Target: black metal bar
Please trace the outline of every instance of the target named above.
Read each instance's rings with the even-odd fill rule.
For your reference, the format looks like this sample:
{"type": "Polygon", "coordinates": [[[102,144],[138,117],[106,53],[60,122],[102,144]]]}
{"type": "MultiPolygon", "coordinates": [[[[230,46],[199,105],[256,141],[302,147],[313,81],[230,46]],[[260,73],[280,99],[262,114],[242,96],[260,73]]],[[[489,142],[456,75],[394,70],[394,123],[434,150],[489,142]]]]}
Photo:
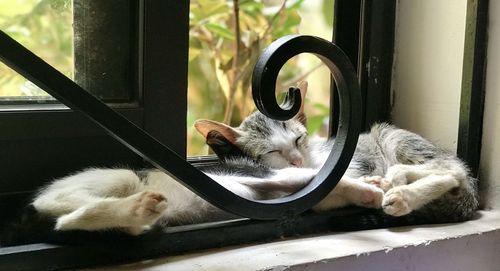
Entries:
{"type": "MultiPolygon", "coordinates": [[[[394,31],[396,2],[392,0],[336,0],[335,5],[334,42],[347,53],[357,69],[361,92],[362,106],[361,114],[362,122],[362,130],[368,130],[374,122],[388,121],[390,117],[390,97],[391,79],[394,45],[394,31]]],[[[334,136],[337,113],[332,111],[331,124],[331,134],[334,136]]],[[[337,104],[337,97],[333,94],[331,103],[335,111],[337,104]]]]}
{"type": "Polygon", "coordinates": [[[360,25],[360,13],[362,0],[336,0],[334,4],[335,5],[334,12],[335,12],[334,21],[333,42],[339,46],[344,51],[351,61],[356,69],[358,68],[359,41],[360,25]]]}
{"type": "MultiPolygon", "coordinates": [[[[360,11],[361,5],[361,0],[336,0],[334,3],[334,8],[332,41],[342,49],[356,68],[358,64],[359,42],[360,11]]],[[[331,91],[330,102],[329,136],[335,136],[337,132],[339,120],[339,109],[340,99],[335,84],[333,76],[330,80],[330,87],[331,91]]]]}
{"type": "Polygon", "coordinates": [[[371,7],[372,1],[368,0],[361,0],[360,8],[359,31],[359,45],[357,63],[357,71],[361,92],[361,97],[363,106],[361,111],[362,119],[362,129],[366,131],[366,118],[368,114],[367,107],[367,83],[369,76],[369,70],[366,65],[369,65],[370,56],[370,52],[369,48],[370,44],[371,30],[370,26],[371,24],[371,7]]]}
{"type": "Polygon", "coordinates": [[[187,85],[189,38],[189,1],[167,0],[148,0],[139,2],[144,2],[144,23],[142,36],[143,40],[143,82],[144,130],[182,157],[186,157],[187,119],[186,115],[187,109],[187,85]]]}
{"type": "Polygon", "coordinates": [[[290,58],[297,54],[304,52],[314,53],[326,63],[336,80],[340,96],[341,127],[334,147],[325,165],[318,174],[304,189],[288,197],[265,201],[254,201],[239,197],[212,180],[165,146],[69,79],[4,33],[0,31],[0,60],[71,108],[83,114],[99,125],[117,140],[214,205],[226,211],[246,217],[258,219],[273,219],[296,215],[308,209],[317,203],[333,189],[342,176],[348,165],[355,148],[360,125],[357,110],[359,106],[359,90],[355,73],[350,61],[341,50],[330,42],[310,36],[288,36],[275,41],[265,50],[255,69],[254,76],[254,96],[260,109],[271,116],[283,109],[274,108],[267,110],[268,104],[277,106],[274,89],[277,74],[282,65],[290,58]],[[261,89],[272,92],[271,95],[258,91],[261,89]]]}
{"type": "Polygon", "coordinates": [[[390,119],[390,96],[394,47],[394,36],[395,14],[396,2],[392,0],[363,0],[360,41],[360,49],[358,67],[358,72],[363,98],[364,111],[363,130],[369,130],[373,123],[387,121],[390,119]]]}
{"type": "Polygon", "coordinates": [[[103,100],[110,102],[119,102],[137,100],[138,87],[137,72],[138,67],[137,63],[138,45],[137,33],[138,27],[138,1],[123,0],[107,1],[97,1],[73,0],[74,40],[75,65],[75,81],[82,87],[103,100]]]}
{"type": "Polygon", "coordinates": [[[301,98],[298,89],[291,89],[288,96],[294,103],[287,108],[281,108],[276,101],[275,93],[276,79],[280,69],[291,58],[301,53],[311,53],[317,56],[329,69],[336,83],[340,103],[338,128],[335,143],[329,156],[323,167],[316,177],[309,183],[307,187],[292,196],[301,196],[305,192],[309,194],[317,192],[321,199],[333,189],[343,175],[348,166],[356,146],[360,128],[360,119],[357,111],[360,107],[360,97],[356,74],[350,60],[341,49],[334,44],[318,37],[299,35],[290,35],[278,39],[263,51],[255,66],[252,79],[253,98],[258,109],[268,117],[282,120],[291,118],[296,115],[300,107],[301,98]],[[306,191],[309,186],[318,187],[317,191],[306,191]],[[320,187],[326,190],[320,191],[320,187]]]}
{"type": "Polygon", "coordinates": [[[474,174],[477,175],[479,166],[481,147],[483,115],[485,94],[486,56],[487,44],[488,0],[468,0],[467,5],[466,25],[464,51],[461,97],[460,104],[459,127],[457,145],[457,155],[465,161],[471,168],[474,174]]]}

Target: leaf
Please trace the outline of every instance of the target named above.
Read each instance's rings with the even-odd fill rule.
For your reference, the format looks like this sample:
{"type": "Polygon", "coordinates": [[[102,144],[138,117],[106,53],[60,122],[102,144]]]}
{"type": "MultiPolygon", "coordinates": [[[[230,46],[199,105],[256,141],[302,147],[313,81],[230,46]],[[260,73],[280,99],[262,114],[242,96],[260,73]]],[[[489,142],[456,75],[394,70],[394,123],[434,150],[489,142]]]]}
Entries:
{"type": "Polygon", "coordinates": [[[228,6],[225,0],[198,0],[198,6],[203,18],[205,19],[215,15],[222,14],[226,14],[230,12],[230,8],[228,6]]]}
{"type": "Polygon", "coordinates": [[[241,12],[243,13],[240,13],[240,24],[242,28],[243,29],[247,29],[248,31],[252,31],[261,32],[264,30],[267,25],[267,21],[265,17],[261,14],[257,14],[245,13],[241,12]]]}
{"type": "Polygon", "coordinates": [[[189,59],[188,61],[190,62],[197,58],[201,53],[201,49],[190,47],[189,50],[189,59]]]}
{"type": "Polygon", "coordinates": [[[301,21],[301,17],[300,16],[296,10],[292,11],[291,10],[288,14],[287,12],[287,17],[284,24],[284,28],[291,29],[299,26],[301,21]]]}
{"type": "Polygon", "coordinates": [[[322,113],[320,114],[328,115],[330,110],[329,109],[328,107],[323,104],[319,103],[315,103],[314,102],[313,107],[316,109],[322,113]]]}
{"type": "Polygon", "coordinates": [[[287,7],[287,9],[295,9],[299,10],[302,5],[304,1],[305,0],[289,0],[286,5],[287,7]]]}
{"type": "Polygon", "coordinates": [[[50,7],[56,11],[59,12],[63,11],[68,8],[71,7],[72,2],[69,0],[50,0],[50,7]]]}
{"type": "Polygon", "coordinates": [[[307,129],[309,133],[309,134],[313,134],[320,130],[321,126],[322,127],[325,117],[320,115],[314,115],[316,116],[308,117],[307,120],[307,129]]]}
{"type": "Polygon", "coordinates": [[[222,37],[230,40],[234,40],[235,38],[234,33],[227,28],[222,25],[213,23],[208,23],[204,26],[213,33],[214,33],[222,37]]]}
{"type": "Polygon", "coordinates": [[[228,78],[227,76],[222,69],[218,68],[221,64],[219,60],[216,57],[215,62],[215,68],[216,76],[222,91],[226,99],[230,98],[229,97],[229,91],[230,87],[228,78]]]}
{"type": "Polygon", "coordinates": [[[296,9],[288,10],[288,9],[283,13],[282,13],[278,19],[273,22],[272,31],[272,35],[273,39],[275,39],[286,35],[298,33],[298,27],[301,21],[301,17],[296,9]]]}
{"type": "Polygon", "coordinates": [[[234,51],[232,50],[230,50],[218,49],[218,54],[216,54],[216,55],[218,59],[219,63],[216,67],[216,68],[226,71],[230,70],[232,68],[232,64],[234,55],[234,51]]]}
{"type": "Polygon", "coordinates": [[[323,17],[328,26],[333,27],[334,11],[334,0],[323,0],[322,10],[323,14],[323,17]]]}

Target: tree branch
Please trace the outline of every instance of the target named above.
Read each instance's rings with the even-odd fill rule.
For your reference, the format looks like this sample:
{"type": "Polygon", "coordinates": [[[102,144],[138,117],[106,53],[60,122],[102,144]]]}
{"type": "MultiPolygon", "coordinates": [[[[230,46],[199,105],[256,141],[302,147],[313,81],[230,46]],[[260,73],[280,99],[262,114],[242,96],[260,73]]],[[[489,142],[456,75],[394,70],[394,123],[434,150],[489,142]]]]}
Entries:
{"type": "Polygon", "coordinates": [[[320,63],[309,70],[280,84],[280,88],[278,89],[284,89],[297,84],[295,83],[302,81],[306,78],[312,73],[316,70],[325,65],[322,63],[320,63]]]}
{"type": "Polygon", "coordinates": [[[231,120],[234,106],[234,99],[237,89],[239,81],[239,68],[238,70],[240,52],[241,48],[241,32],[239,18],[239,0],[233,0],[233,7],[234,19],[233,23],[235,28],[235,46],[234,44],[235,51],[232,64],[232,75],[229,92],[228,99],[226,105],[225,113],[223,122],[229,125],[231,120]]]}
{"type": "Polygon", "coordinates": [[[269,22],[267,27],[262,36],[262,38],[265,38],[271,32],[273,24],[279,16],[285,9],[286,8],[286,4],[287,0],[283,0],[283,2],[276,14],[275,14],[269,22]]]}

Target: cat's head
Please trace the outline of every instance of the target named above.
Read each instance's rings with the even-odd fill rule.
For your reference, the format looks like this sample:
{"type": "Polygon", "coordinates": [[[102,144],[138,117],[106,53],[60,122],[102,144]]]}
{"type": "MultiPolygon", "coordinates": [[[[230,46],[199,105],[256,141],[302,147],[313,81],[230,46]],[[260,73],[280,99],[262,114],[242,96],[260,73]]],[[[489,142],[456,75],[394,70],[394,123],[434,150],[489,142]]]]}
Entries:
{"type": "MultiPolygon", "coordinates": [[[[273,120],[267,117],[258,111],[251,114],[237,127],[231,127],[222,123],[210,120],[199,120],[195,122],[195,127],[206,139],[208,144],[216,153],[219,157],[224,158],[232,155],[241,156],[247,156],[273,168],[282,168],[294,166],[299,167],[309,167],[310,160],[308,139],[305,124],[306,119],[302,106],[298,114],[290,120],[284,121],[273,120]]],[[[307,82],[299,86],[300,90],[303,102],[307,88],[307,82]]]]}

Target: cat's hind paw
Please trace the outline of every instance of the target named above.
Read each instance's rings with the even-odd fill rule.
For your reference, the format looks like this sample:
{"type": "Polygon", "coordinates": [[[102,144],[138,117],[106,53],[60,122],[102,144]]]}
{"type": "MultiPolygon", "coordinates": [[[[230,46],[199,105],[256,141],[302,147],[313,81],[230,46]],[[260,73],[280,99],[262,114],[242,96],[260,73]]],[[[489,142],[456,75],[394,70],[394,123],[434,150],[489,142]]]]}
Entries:
{"type": "Polygon", "coordinates": [[[58,218],[55,226],[55,230],[87,230],[91,231],[102,230],[113,228],[130,228],[129,232],[132,234],[139,234],[144,227],[154,224],[164,213],[167,208],[167,202],[164,196],[158,193],[152,192],[141,192],[125,198],[117,199],[107,199],[86,205],[68,214],[62,216],[58,218]]]}
{"type": "Polygon", "coordinates": [[[407,214],[411,212],[412,210],[409,203],[408,196],[403,189],[399,187],[396,187],[389,190],[384,196],[382,204],[383,211],[387,214],[393,216],[402,216],[407,214]]]}
{"type": "Polygon", "coordinates": [[[156,222],[158,219],[167,208],[167,202],[166,198],[162,195],[158,193],[152,192],[142,192],[134,196],[134,202],[131,207],[132,214],[137,221],[139,225],[150,225],[156,222]]]}

